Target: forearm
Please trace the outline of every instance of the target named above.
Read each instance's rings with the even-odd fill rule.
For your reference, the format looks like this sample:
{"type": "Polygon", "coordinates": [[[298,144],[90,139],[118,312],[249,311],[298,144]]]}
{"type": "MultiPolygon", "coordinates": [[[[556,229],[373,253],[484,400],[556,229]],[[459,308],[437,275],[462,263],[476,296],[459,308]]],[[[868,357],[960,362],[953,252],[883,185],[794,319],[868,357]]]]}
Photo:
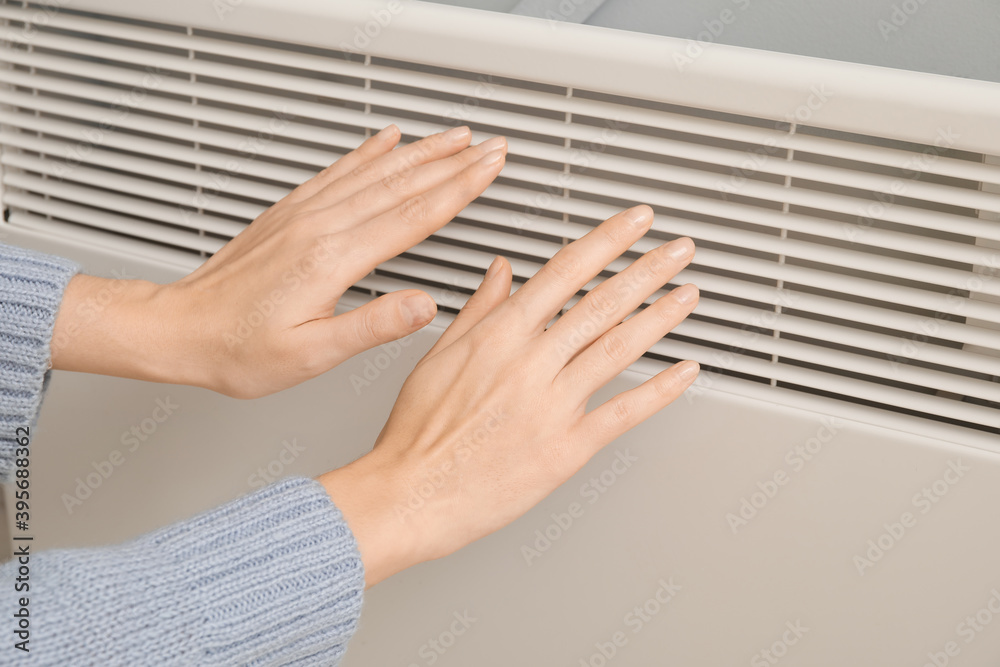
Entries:
{"type": "Polygon", "coordinates": [[[56,369],[107,375],[150,381],[202,386],[206,384],[205,369],[184,346],[178,344],[186,332],[181,329],[184,319],[175,312],[179,301],[170,295],[168,288],[144,280],[112,279],[80,274],[70,281],[56,319],[51,347],[52,367],[56,369]]]}
{"type": "MultiPolygon", "coordinates": [[[[320,484],[301,477],[284,480],[195,517],[114,547],[48,551],[29,555],[29,588],[0,598],[0,614],[12,619],[21,596],[29,600],[29,652],[19,656],[28,665],[126,664],[130,665],[337,664],[357,626],[363,597],[364,572],[353,536],[320,484]]],[[[13,592],[18,562],[0,567],[0,583],[13,592]]]]}

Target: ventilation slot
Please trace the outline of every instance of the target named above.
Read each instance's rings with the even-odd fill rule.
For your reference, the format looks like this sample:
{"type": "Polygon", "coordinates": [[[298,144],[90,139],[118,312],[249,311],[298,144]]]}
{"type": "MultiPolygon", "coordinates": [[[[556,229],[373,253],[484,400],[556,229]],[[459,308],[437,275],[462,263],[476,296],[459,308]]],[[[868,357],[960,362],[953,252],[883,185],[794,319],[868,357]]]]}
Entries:
{"type": "Polygon", "coordinates": [[[188,257],[192,266],[209,256],[288,190],[360,143],[369,133],[395,121],[408,141],[465,122],[479,135],[502,133],[510,138],[509,161],[497,182],[437,235],[377,269],[354,289],[371,294],[422,285],[449,311],[460,308],[497,252],[511,258],[517,282],[524,282],[558,249],[624,207],[647,202],[658,212],[653,229],[634,251],[645,251],[680,235],[692,236],[700,248],[694,263],[675,282],[697,282],[704,296],[696,314],[651,350],[648,361],[661,364],[693,357],[709,371],[741,378],[761,388],[784,387],[995,433],[1000,426],[1000,160],[951,149],[947,127],[934,145],[909,144],[757,118],[743,117],[461,71],[447,70],[168,25],[139,23],[63,10],[26,30],[34,9],[0,3],[6,43],[0,79],[5,88],[0,120],[7,223],[134,249],[138,243],[188,257]]]}

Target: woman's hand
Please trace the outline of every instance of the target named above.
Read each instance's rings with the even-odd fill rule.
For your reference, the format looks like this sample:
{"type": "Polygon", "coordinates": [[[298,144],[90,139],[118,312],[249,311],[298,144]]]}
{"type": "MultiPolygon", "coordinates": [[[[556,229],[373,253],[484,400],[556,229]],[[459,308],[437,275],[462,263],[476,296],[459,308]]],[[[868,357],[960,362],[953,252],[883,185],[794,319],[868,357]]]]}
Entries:
{"type": "Polygon", "coordinates": [[[357,537],[369,586],[413,564],[445,556],[515,520],[574,474],[603,446],[673,401],[693,382],[699,365],[687,360],[586,413],[588,399],[688,315],[698,302],[698,290],[692,285],[681,286],[627,320],[629,315],[691,261],[695,249],[690,239],[679,239],[653,250],[593,290],[549,328],[545,328],[579,290],[646,233],[652,222],[652,211],[643,205],[615,216],[562,250],[511,297],[511,268],[501,257],[491,266],[481,287],[407,380],[373,451],[347,466],[319,477],[357,537]]]}
{"type": "Polygon", "coordinates": [[[237,398],[254,398],[276,392],[323,373],[354,354],[407,335],[426,325],[437,313],[432,297],[415,289],[388,294],[360,308],[335,317],[334,309],[343,292],[382,262],[412,247],[446,224],[492,182],[504,163],[507,142],[499,137],[470,148],[471,133],[467,127],[456,128],[395,150],[401,132],[391,125],[278,202],[192,274],[172,284],[162,286],[142,281],[114,281],[82,275],[71,280],[55,325],[52,362],[55,368],[206,387],[237,398]]]}

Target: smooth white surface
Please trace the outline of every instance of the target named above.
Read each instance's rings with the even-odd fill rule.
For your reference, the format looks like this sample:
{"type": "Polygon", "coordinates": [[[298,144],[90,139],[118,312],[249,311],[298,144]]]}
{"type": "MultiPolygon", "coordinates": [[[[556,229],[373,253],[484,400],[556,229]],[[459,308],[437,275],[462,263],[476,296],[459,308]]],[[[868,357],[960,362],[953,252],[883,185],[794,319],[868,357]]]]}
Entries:
{"type": "MultiPolygon", "coordinates": [[[[456,612],[477,620],[434,665],[577,665],[621,629],[629,640],[611,664],[628,666],[749,664],[754,655],[780,638],[787,620],[810,629],[779,664],[817,667],[851,665],[919,665],[948,641],[959,641],[962,667],[988,667],[1000,652],[1000,617],[967,645],[955,631],[959,623],[985,605],[1000,582],[995,566],[1000,540],[1000,457],[996,454],[847,421],[837,424],[833,439],[820,414],[708,390],[689,400],[683,399],[612,445],[575,477],[522,519],[454,556],[418,567],[374,588],[368,595],[361,629],[343,665],[429,665],[427,641],[449,631],[456,612]],[[863,577],[851,561],[907,510],[917,521],[863,577]],[[780,470],[789,479],[735,535],[725,518],[780,470]],[[655,594],[663,577],[683,588],[638,634],[624,617],[655,594]],[[521,551],[576,501],[582,508],[572,526],[528,566],[521,551]],[[925,515],[913,503],[912,496],[941,478],[953,459],[971,468],[925,515]],[[608,479],[619,451],[638,460],[600,494],[580,488],[593,477],[608,479]],[[810,461],[794,464],[787,452],[816,438],[828,440],[810,461]]],[[[406,374],[436,335],[431,331],[418,335],[359,395],[351,385],[385,350],[374,350],[303,386],[263,400],[243,403],[200,390],[57,372],[36,436],[32,465],[37,547],[107,544],[190,515],[251,490],[256,469],[279,460],[286,440],[304,449],[283,467],[282,473],[313,476],[363,454],[375,437],[406,374]],[[168,397],[179,407],[71,516],[60,499],[115,449],[123,450],[122,435],[168,397]]],[[[17,243],[59,251],[84,261],[91,272],[123,271],[167,281],[179,271],[116,256],[18,237],[17,243]]],[[[607,390],[626,388],[638,376],[624,375],[607,390]]]]}

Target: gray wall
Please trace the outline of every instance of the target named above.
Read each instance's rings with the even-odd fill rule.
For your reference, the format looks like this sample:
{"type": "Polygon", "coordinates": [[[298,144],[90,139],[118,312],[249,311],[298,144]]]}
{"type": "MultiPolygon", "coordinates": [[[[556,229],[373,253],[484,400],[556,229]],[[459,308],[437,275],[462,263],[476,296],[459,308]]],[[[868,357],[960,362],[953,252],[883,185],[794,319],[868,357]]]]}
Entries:
{"type": "MultiPolygon", "coordinates": [[[[733,13],[716,41],[732,45],[1000,82],[1000,0],[767,0],[688,0],[665,2],[658,0],[608,0],[585,22],[589,24],[694,39],[727,10],[733,13]]],[[[506,12],[517,4],[516,0],[436,0],[443,3],[506,12]]],[[[552,7],[558,6],[560,0],[551,0],[552,7]]],[[[570,4],[577,0],[561,0],[570,4]]]]}

